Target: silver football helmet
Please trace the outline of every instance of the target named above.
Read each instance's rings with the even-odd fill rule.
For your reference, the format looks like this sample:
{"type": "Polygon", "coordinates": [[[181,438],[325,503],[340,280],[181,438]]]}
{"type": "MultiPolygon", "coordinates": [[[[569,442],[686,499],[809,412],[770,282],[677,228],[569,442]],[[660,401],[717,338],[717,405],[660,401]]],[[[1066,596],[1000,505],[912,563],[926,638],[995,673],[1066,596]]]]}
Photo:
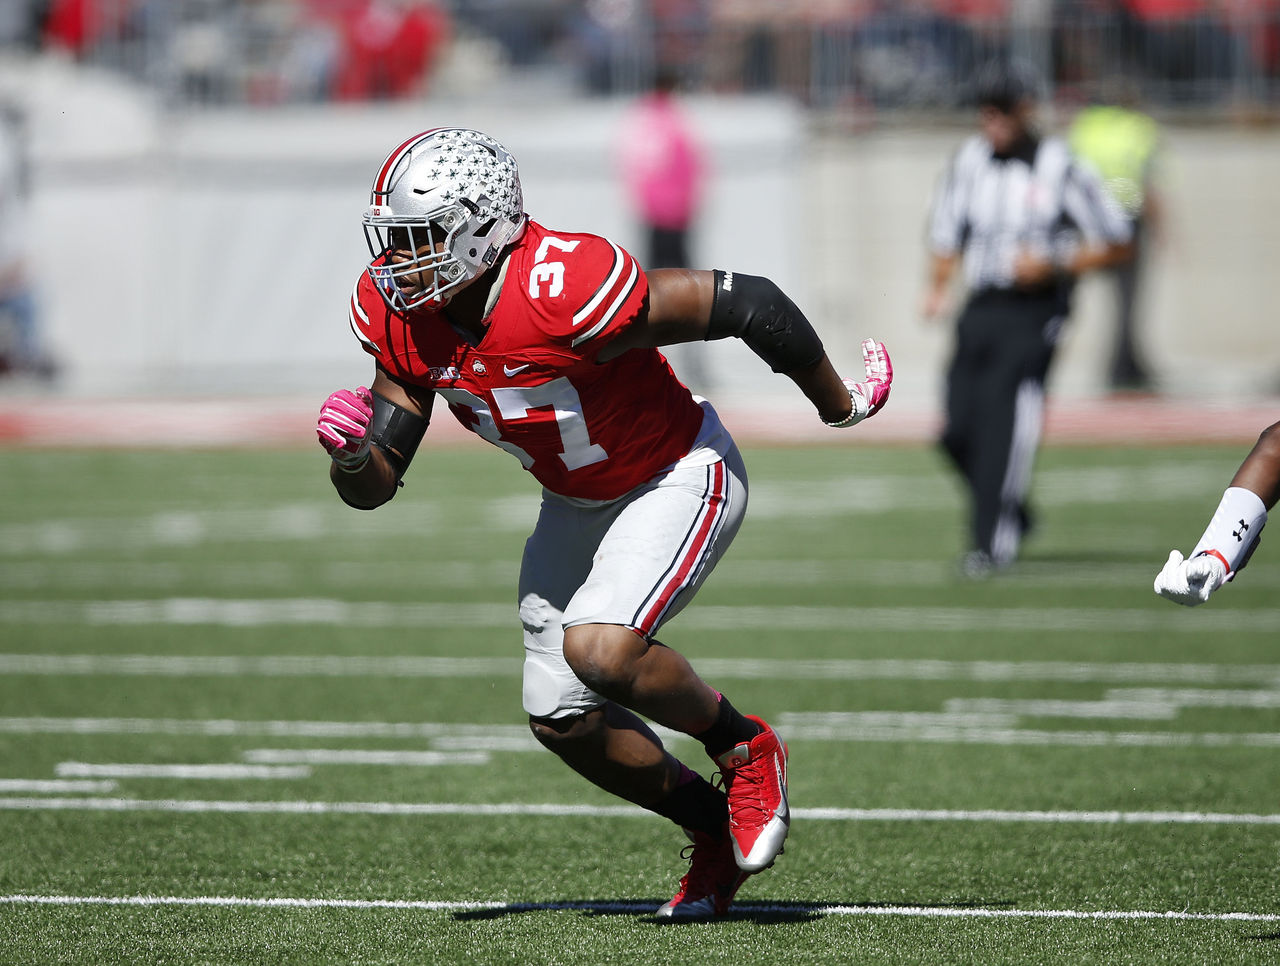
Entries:
{"type": "Polygon", "coordinates": [[[497,141],[481,132],[456,127],[429,130],[406,140],[389,154],[377,173],[363,224],[372,259],[367,270],[390,307],[406,311],[422,305],[444,306],[456,291],[493,265],[504,247],[520,237],[526,222],[516,159],[497,141]]]}

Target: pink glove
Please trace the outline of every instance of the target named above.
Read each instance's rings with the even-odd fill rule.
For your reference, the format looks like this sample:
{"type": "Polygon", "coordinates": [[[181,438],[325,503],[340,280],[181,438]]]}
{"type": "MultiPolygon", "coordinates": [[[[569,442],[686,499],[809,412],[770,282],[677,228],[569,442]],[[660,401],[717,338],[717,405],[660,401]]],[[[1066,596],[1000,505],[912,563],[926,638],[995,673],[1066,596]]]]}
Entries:
{"type": "Polygon", "coordinates": [[[863,361],[868,381],[857,385],[867,403],[866,417],[873,415],[881,409],[889,398],[893,376],[893,367],[887,350],[883,343],[868,339],[862,342],[863,361]]]}
{"type": "Polygon", "coordinates": [[[892,364],[884,344],[868,338],[862,342],[863,359],[867,379],[862,383],[847,378],[842,380],[850,395],[852,406],[851,414],[843,420],[826,423],[834,428],[844,428],[852,426],[877,412],[883,407],[889,396],[893,377],[892,364]]]}
{"type": "Polygon", "coordinates": [[[370,438],[369,434],[373,413],[373,398],[369,389],[363,386],[353,390],[342,389],[331,394],[321,408],[317,426],[317,435],[320,444],[342,469],[353,472],[363,466],[369,457],[370,438]]]}

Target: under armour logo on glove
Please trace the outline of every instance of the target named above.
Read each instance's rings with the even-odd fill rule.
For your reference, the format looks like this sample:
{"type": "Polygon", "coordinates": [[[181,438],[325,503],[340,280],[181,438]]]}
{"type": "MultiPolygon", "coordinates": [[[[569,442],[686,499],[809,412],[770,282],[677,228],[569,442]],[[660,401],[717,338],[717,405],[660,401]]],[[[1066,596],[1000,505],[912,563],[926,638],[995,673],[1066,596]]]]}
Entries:
{"type": "Polygon", "coordinates": [[[1249,530],[1249,525],[1244,519],[1240,519],[1239,523],[1240,529],[1232,531],[1232,535],[1237,539],[1237,542],[1243,542],[1245,533],[1249,530]]]}

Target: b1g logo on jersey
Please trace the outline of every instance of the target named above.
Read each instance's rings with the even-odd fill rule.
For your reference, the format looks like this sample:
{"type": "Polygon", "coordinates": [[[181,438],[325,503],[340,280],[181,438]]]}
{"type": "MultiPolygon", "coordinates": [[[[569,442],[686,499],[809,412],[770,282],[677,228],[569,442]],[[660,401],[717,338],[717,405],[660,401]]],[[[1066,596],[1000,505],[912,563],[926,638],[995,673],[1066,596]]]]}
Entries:
{"type": "Polygon", "coordinates": [[[536,299],[543,295],[541,286],[544,282],[548,284],[547,295],[553,298],[559,296],[563,290],[565,266],[562,261],[545,261],[551,248],[555,248],[562,252],[572,252],[579,244],[581,240],[567,241],[547,235],[538,247],[535,256],[535,264],[529,275],[529,296],[536,299]]]}
{"type": "Polygon", "coordinates": [[[451,382],[457,380],[460,376],[459,370],[453,366],[436,366],[428,368],[428,379],[434,382],[447,381],[451,382]]]}

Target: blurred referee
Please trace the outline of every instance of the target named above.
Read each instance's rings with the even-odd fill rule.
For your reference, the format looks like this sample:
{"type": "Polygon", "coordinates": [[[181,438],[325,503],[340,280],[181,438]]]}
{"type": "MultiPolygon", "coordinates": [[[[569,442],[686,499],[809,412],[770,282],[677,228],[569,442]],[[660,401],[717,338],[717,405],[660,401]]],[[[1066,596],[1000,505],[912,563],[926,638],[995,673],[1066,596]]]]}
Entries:
{"type": "Polygon", "coordinates": [[[948,288],[962,260],[969,295],[957,321],[954,353],[946,378],[946,422],[940,443],[966,483],[971,496],[971,549],[961,561],[964,574],[979,578],[1014,562],[1028,524],[1026,497],[1042,427],[1045,382],[1076,277],[1085,272],[1123,262],[1130,254],[1128,223],[1090,170],[1074,162],[1064,139],[1040,136],[1033,124],[1038,80],[1028,68],[1014,62],[984,67],[975,82],[979,132],[962,143],[939,182],[929,219],[930,268],[924,307],[925,318],[937,318],[946,308],[948,288]]]}

